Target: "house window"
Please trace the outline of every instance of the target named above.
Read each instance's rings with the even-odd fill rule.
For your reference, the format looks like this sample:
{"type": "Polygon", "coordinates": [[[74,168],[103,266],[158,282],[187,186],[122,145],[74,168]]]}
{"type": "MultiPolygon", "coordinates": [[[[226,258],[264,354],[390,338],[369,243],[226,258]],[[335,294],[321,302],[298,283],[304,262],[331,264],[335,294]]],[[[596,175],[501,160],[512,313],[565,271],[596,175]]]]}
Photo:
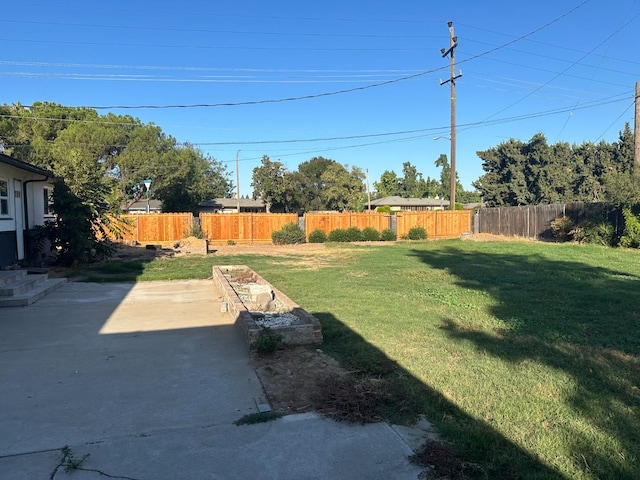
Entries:
{"type": "Polygon", "coordinates": [[[7,179],[0,179],[0,216],[9,216],[9,183],[7,179]]]}
{"type": "Polygon", "coordinates": [[[43,189],[43,197],[44,215],[47,216],[53,215],[53,208],[52,189],[45,187],[43,189]]]}

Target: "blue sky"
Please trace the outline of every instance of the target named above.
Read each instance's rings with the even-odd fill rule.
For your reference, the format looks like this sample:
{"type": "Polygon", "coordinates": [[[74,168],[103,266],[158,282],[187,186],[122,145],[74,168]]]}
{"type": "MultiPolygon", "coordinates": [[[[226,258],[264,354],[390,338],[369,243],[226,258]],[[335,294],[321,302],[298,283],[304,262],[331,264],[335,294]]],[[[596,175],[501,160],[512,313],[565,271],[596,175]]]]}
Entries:
{"type": "Polygon", "coordinates": [[[115,0],[108,2],[1,0],[0,103],[50,101],[72,106],[110,107],[100,113],[128,114],[158,125],[181,142],[189,142],[226,164],[235,182],[235,153],[240,150],[240,194],[250,194],[251,173],[265,154],[294,170],[302,162],[319,155],[368,170],[371,184],[387,169],[400,174],[403,162],[412,162],[424,176],[438,177],[434,162],[441,153],[449,154],[450,87],[439,83],[449,77],[449,61],[441,56],[440,49],[449,47],[448,21],[452,21],[458,40],[456,62],[463,75],[457,82],[457,172],[466,189],[483,173],[476,153],[511,138],[526,140],[541,131],[550,142],[615,141],[625,122],[633,123],[634,82],[640,81],[640,0],[586,1],[479,1],[435,2],[421,0],[283,1],[219,1],[115,0]],[[114,108],[121,106],[183,106],[179,108],[114,108]]]}

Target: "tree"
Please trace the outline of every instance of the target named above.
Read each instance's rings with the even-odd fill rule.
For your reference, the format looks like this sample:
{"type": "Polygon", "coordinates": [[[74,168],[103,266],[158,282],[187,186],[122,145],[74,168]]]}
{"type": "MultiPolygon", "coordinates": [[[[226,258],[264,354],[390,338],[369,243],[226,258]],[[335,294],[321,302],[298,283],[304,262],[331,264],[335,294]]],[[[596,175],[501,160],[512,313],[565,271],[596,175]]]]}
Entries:
{"type": "Polygon", "coordinates": [[[284,177],[287,172],[282,163],[277,161],[271,161],[267,155],[263,155],[261,162],[261,166],[253,168],[252,180],[253,196],[254,199],[259,198],[265,203],[267,213],[270,213],[273,204],[283,202],[283,196],[285,188],[284,177]]]}
{"type": "MultiPolygon", "coordinates": [[[[434,161],[435,166],[441,168],[440,181],[437,186],[437,195],[443,198],[449,198],[451,195],[451,187],[450,183],[451,173],[451,168],[448,161],[447,155],[441,154],[435,162],[434,161]]],[[[464,203],[466,198],[470,197],[473,198],[473,192],[465,192],[463,187],[458,178],[458,174],[456,171],[456,196],[457,202],[464,203]]]]}
{"type": "Polygon", "coordinates": [[[590,142],[571,146],[565,142],[548,145],[543,133],[535,134],[528,143],[512,139],[477,155],[483,160],[484,175],[473,184],[480,190],[485,201],[491,205],[518,205],[560,203],[574,201],[607,201],[615,203],[633,202],[637,196],[637,179],[634,171],[633,148],[633,134],[627,123],[620,133],[619,140],[612,145],[603,141],[596,145],[590,142]]]}
{"type": "Polygon", "coordinates": [[[206,157],[192,146],[187,144],[173,149],[161,156],[156,169],[156,176],[151,175],[150,178],[154,178],[152,190],[154,197],[162,199],[164,212],[195,212],[199,203],[212,198],[225,196],[231,191],[231,185],[224,174],[225,170],[221,163],[211,157],[206,157]]]}
{"type": "Polygon", "coordinates": [[[203,154],[189,145],[179,145],[174,138],[164,134],[160,127],[150,124],[145,125],[134,117],[109,114],[100,117],[94,109],[68,107],[46,102],[37,102],[29,109],[20,105],[1,106],[0,111],[8,116],[0,120],[0,142],[7,153],[20,159],[49,170],[65,179],[74,195],[91,205],[108,205],[113,212],[117,211],[125,200],[133,201],[143,194],[142,182],[146,177],[153,180],[152,196],[163,201],[164,211],[193,211],[199,202],[217,196],[225,196],[232,186],[225,168],[221,163],[203,154]]]}
{"type": "Polygon", "coordinates": [[[374,182],[373,186],[376,192],[376,197],[401,196],[404,194],[403,185],[403,180],[393,171],[385,170],[382,174],[379,181],[374,182]]]}
{"type": "Polygon", "coordinates": [[[345,211],[361,211],[365,203],[365,196],[366,188],[364,184],[365,174],[360,168],[356,167],[350,168],[334,162],[322,175],[322,181],[326,187],[323,193],[323,199],[328,208],[332,210],[345,211]]]}
{"type": "Polygon", "coordinates": [[[303,198],[301,200],[301,207],[307,211],[320,210],[326,210],[329,208],[324,201],[323,191],[327,188],[323,179],[323,174],[331,167],[335,165],[340,165],[336,161],[319,156],[302,163],[298,167],[298,173],[301,175],[298,180],[303,198]]]}
{"type": "Polygon", "coordinates": [[[420,172],[418,172],[416,167],[409,162],[404,162],[402,169],[403,176],[399,177],[394,171],[387,170],[383,172],[378,182],[374,182],[374,188],[377,193],[377,197],[398,196],[405,198],[417,198],[434,197],[437,193],[437,182],[429,177],[425,180],[420,172]]]}

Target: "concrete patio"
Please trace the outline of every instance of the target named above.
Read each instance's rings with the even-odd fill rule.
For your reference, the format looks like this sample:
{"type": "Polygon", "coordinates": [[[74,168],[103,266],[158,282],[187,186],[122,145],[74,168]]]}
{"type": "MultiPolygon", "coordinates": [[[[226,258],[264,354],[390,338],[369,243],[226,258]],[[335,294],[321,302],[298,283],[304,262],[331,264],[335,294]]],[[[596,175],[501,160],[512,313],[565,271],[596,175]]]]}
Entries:
{"type": "Polygon", "coordinates": [[[81,465],[86,469],[67,473],[60,467],[53,478],[97,479],[109,476],[139,480],[174,479],[324,479],[414,479],[421,470],[406,461],[411,449],[400,429],[382,423],[367,426],[340,424],[312,414],[294,415],[263,424],[236,426],[233,422],[246,414],[257,412],[256,399],[263,396],[261,384],[250,364],[247,348],[228,315],[220,312],[220,293],[211,281],[180,281],[131,284],[105,284],[69,283],[29,307],[10,307],[0,311],[0,479],[49,479],[62,458],[61,449],[68,444],[77,459],[90,455],[81,465]]]}

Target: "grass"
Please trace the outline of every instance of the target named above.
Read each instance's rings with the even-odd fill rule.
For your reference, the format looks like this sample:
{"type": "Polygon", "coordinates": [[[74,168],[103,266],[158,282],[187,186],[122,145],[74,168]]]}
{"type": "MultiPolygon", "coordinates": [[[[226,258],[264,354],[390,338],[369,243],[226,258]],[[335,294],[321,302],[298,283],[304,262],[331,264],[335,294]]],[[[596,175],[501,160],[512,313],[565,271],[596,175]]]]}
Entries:
{"type": "Polygon", "coordinates": [[[640,471],[640,257],[636,251],[567,244],[443,241],[360,247],[332,247],[339,261],[323,261],[309,269],[307,259],[295,256],[190,257],[150,262],[114,275],[127,275],[140,280],[209,277],[212,264],[247,264],[323,322],[324,350],[338,358],[344,366],[367,376],[383,379],[404,398],[385,414],[395,420],[422,413],[434,423],[454,455],[464,458],[465,469],[457,478],[500,478],[635,479],[640,471]]]}

